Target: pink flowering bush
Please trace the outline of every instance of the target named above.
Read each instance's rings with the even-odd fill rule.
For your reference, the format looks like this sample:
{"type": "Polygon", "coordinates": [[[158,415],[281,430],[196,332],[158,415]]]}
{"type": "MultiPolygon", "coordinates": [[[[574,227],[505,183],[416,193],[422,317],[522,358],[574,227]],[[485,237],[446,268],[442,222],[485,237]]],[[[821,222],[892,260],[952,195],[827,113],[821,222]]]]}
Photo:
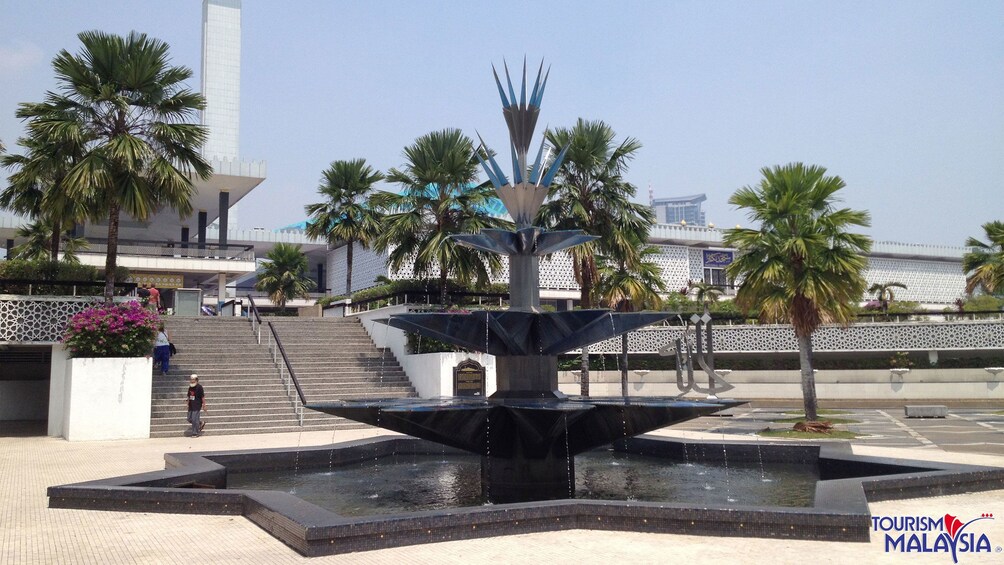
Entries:
{"type": "Polygon", "coordinates": [[[69,349],[74,357],[140,357],[150,355],[158,331],[159,319],[157,314],[145,308],[136,301],[118,304],[104,304],[87,309],[75,315],[69,320],[63,342],[69,349]]]}

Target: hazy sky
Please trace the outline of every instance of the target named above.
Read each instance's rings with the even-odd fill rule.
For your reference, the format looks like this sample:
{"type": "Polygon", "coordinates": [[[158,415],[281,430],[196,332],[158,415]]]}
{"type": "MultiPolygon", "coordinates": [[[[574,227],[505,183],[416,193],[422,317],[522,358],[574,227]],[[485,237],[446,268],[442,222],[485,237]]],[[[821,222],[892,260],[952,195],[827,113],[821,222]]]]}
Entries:
{"type": "MultiPolygon", "coordinates": [[[[241,156],[268,161],[268,179],[241,204],[239,226],[275,228],[304,219],[303,205],[314,201],[320,173],[333,160],[363,157],[380,171],[403,164],[402,148],[424,133],[450,126],[481,133],[490,147],[505,152],[507,139],[490,63],[544,60],[553,67],[538,126],[571,126],[578,117],[608,121],[619,137],[637,137],[644,145],[627,174],[647,202],[649,184],[657,197],[707,192],[707,218],[721,227],[747,222],[726,200],[738,187],[758,182],[760,167],[799,161],[823,165],[846,181],[845,204],[872,212],[873,227],[866,231],[877,240],[960,245],[985,222],[1004,216],[1004,2],[582,2],[290,2],[243,0],[241,156]]],[[[93,28],[123,34],[135,29],[169,42],[174,62],[195,70],[194,89],[199,89],[201,1],[0,1],[0,137],[10,148],[23,126],[13,117],[17,102],[38,101],[54,85],[50,61],[60,49],[79,50],[76,33],[93,28]]]]}

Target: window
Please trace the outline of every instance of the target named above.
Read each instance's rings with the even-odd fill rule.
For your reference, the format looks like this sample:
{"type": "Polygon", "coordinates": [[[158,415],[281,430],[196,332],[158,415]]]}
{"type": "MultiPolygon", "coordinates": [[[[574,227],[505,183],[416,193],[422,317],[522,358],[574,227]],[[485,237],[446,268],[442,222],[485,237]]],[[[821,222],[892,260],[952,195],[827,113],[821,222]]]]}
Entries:
{"type": "Polygon", "coordinates": [[[705,268],[704,269],[704,283],[722,287],[723,289],[728,287],[729,285],[728,279],[724,268],[705,268]]]}

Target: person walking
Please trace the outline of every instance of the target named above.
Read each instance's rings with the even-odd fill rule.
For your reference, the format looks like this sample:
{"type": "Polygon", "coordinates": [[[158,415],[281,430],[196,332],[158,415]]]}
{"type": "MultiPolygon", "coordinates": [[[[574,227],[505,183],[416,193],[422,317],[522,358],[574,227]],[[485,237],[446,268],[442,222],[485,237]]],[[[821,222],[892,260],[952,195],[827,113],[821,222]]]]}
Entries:
{"type": "Polygon", "coordinates": [[[170,355],[170,341],[165,329],[165,325],[161,322],[158,327],[158,331],[154,347],[154,367],[160,366],[162,375],[167,375],[169,371],[170,355]]]}
{"type": "Polygon", "coordinates": [[[197,373],[190,376],[190,384],[187,395],[188,421],[191,425],[190,430],[186,431],[186,435],[193,437],[199,437],[206,423],[201,421],[201,411],[205,409],[205,400],[204,389],[200,383],[197,373]]]}
{"type": "Polygon", "coordinates": [[[149,302],[154,312],[160,313],[162,305],[161,302],[161,292],[157,289],[153,283],[148,285],[149,298],[149,302]]]}

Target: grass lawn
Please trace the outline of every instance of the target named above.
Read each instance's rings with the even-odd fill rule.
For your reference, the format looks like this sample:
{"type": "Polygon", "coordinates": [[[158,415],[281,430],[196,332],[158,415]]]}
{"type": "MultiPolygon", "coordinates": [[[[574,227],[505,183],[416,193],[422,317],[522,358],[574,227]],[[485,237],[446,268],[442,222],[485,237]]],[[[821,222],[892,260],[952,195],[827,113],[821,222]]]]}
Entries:
{"type": "Polygon", "coordinates": [[[803,432],[787,429],[771,429],[769,428],[758,432],[758,436],[770,438],[801,439],[815,440],[826,439],[852,439],[864,436],[864,434],[858,434],[853,432],[841,430],[834,430],[828,434],[809,432],[803,432]]]}
{"type": "MultiPolygon", "coordinates": [[[[833,409],[817,409],[817,415],[844,415],[852,413],[845,410],[833,409]]],[[[786,412],[783,414],[793,417],[799,417],[804,419],[804,411],[792,411],[790,412],[786,412]]]]}
{"type": "MultiPolygon", "coordinates": [[[[834,424],[856,424],[861,422],[857,420],[842,418],[837,418],[821,417],[820,421],[828,421],[834,424]]],[[[796,423],[800,421],[804,421],[805,419],[804,415],[799,416],[779,419],[773,419],[770,421],[777,423],[796,423]]]]}

